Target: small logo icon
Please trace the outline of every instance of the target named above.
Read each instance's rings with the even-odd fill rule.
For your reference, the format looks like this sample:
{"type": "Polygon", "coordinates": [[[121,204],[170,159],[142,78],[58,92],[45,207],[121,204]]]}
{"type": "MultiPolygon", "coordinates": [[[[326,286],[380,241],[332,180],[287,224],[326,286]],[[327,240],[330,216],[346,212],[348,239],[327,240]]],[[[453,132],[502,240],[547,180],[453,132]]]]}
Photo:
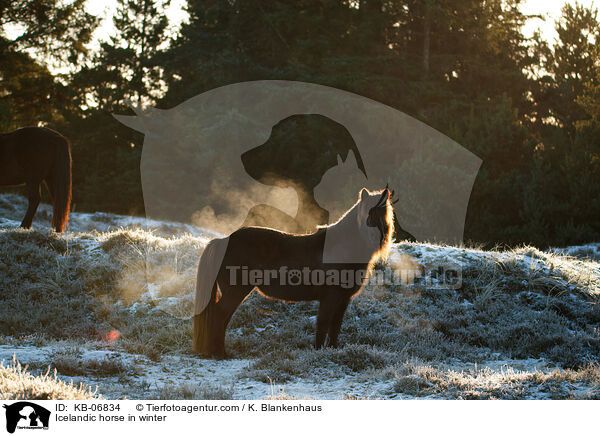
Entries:
{"type": "Polygon", "coordinates": [[[4,405],[6,416],[6,428],[9,433],[14,433],[17,428],[22,429],[48,429],[51,412],[45,408],[34,403],[25,401],[21,401],[8,405],[4,405]]]}

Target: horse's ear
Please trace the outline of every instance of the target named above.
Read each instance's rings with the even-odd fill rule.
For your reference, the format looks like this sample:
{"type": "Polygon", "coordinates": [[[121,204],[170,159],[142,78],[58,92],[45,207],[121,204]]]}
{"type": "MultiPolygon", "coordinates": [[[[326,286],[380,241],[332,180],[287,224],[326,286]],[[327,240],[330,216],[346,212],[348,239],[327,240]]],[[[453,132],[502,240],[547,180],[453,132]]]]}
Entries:
{"type": "Polygon", "coordinates": [[[361,201],[365,200],[369,195],[369,193],[367,189],[363,187],[360,192],[359,197],[361,201]]]}

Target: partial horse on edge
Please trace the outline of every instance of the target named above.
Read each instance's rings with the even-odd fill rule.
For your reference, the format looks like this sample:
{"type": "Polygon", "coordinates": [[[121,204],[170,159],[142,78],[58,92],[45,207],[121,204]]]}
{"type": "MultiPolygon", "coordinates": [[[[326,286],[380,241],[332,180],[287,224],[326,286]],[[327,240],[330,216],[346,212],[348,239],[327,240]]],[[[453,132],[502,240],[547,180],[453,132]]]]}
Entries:
{"type": "Polygon", "coordinates": [[[24,127],[8,133],[0,134],[0,186],[11,186],[26,185],[28,200],[28,208],[20,227],[30,228],[41,198],[41,183],[45,183],[53,204],[53,212],[52,227],[58,232],[62,232],[65,228],[68,220],[71,198],[71,159],[70,144],[66,137],[55,131],[44,127],[24,127]]]}

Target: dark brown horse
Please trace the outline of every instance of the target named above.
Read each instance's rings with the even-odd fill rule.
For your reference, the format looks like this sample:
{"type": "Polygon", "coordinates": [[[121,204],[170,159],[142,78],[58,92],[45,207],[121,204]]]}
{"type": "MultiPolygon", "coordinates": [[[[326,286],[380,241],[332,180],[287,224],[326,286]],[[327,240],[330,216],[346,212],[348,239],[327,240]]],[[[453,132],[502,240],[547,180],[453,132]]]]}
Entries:
{"type": "Polygon", "coordinates": [[[52,227],[58,232],[62,232],[67,225],[71,199],[71,157],[69,141],[58,132],[44,127],[24,127],[8,133],[0,134],[0,185],[11,186],[26,185],[29,203],[27,211],[20,227],[30,228],[41,197],[41,183],[45,183],[53,203],[53,212],[52,227]]]}
{"type": "Polygon", "coordinates": [[[254,227],[241,228],[226,238],[212,240],[204,250],[199,264],[195,300],[195,315],[193,319],[193,350],[203,355],[225,357],[224,339],[227,326],[235,310],[253,289],[270,298],[285,301],[319,301],[315,345],[318,349],[325,345],[336,347],[344,313],[351,299],[360,292],[368,277],[374,262],[387,254],[393,231],[391,192],[387,188],[374,194],[363,189],[356,204],[336,223],[319,229],[314,234],[300,235],[286,233],[266,228],[254,227]]]}

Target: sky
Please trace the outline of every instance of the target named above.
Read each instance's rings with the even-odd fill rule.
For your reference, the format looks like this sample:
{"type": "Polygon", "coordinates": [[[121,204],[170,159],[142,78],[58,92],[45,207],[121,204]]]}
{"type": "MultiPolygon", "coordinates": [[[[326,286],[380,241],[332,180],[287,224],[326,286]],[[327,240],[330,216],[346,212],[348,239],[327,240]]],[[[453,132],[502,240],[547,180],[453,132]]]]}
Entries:
{"type": "MultiPolygon", "coordinates": [[[[540,30],[543,37],[549,42],[553,42],[556,37],[555,26],[554,22],[556,18],[560,17],[562,8],[564,4],[569,3],[574,4],[574,1],[556,0],[525,0],[522,5],[521,10],[523,13],[533,15],[542,15],[545,19],[545,21],[541,19],[531,19],[529,23],[524,27],[524,32],[526,36],[532,36],[535,30],[540,30]]],[[[578,3],[586,7],[598,7],[598,1],[588,0],[578,0],[578,3]]]]}
{"type": "MultiPolygon", "coordinates": [[[[111,19],[117,3],[116,0],[86,0],[86,10],[90,13],[99,17],[102,18],[101,24],[95,32],[96,40],[107,40],[111,34],[115,30],[111,19]]],[[[170,4],[167,9],[166,13],[172,26],[178,26],[182,21],[187,19],[187,13],[183,10],[186,4],[186,0],[171,0],[170,4]]]]}
{"type": "MultiPolygon", "coordinates": [[[[531,36],[535,30],[540,30],[543,37],[549,42],[553,42],[556,36],[554,29],[554,20],[560,16],[562,6],[568,1],[562,0],[524,0],[521,10],[524,14],[540,15],[546,19],[531,19],[524,29],[525,36],[531,36]]],[[[89,12],[95,15],[102,17],[103,21],[100,27],[96,32],[96,39],[107,39],[114,29],[111,18],[116,4],[116,0],[87,0],[86,5],[89,12]]],[[[185,0],[172,0],[167,12],[171,22],[176,26],[188,17],[184,10],[185,0]]],[[[578,0],[579,3],[587,7],[594,6],[598,6],[599,0],[596,3],[592,0],[578,0]]]]}

